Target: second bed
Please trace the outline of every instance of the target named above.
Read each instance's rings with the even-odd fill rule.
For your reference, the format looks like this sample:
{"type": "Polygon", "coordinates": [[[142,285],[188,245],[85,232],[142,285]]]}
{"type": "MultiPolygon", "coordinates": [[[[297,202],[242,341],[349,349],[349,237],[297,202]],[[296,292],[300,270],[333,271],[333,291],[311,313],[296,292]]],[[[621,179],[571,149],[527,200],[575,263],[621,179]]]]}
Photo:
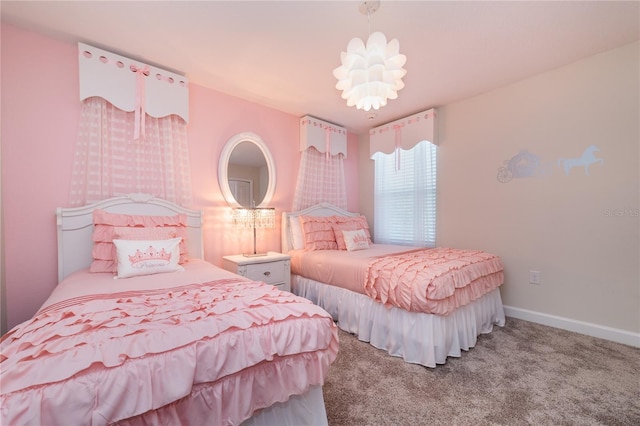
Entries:
{"type": "Polygon", "coordinates": [[[359,339],[409,362],[431,367],[445,363],[448,356],[459,357],[465,351],[475,346],[478,335],[491,332],[494,325],[504,326],[505,317],[499,288],[504,282],[502,261],[499,257],[482,251],[447,248],[423,249],[403,246],[372,244],[366,219],[358,214],[345,211],[329,204],[323,203],[297,212],[282,213],[282,240],[283,252],[291,255],[292,279],[292,292],[310,300],[330,313],[344,331],[357,335],[359,339]],[[330,241],[333,236],[340,236],[340,229],[348,230],[344,237],[359,229],[365,231],[366,240],[361,249],[346,250],[344,241],[330,241]]]}

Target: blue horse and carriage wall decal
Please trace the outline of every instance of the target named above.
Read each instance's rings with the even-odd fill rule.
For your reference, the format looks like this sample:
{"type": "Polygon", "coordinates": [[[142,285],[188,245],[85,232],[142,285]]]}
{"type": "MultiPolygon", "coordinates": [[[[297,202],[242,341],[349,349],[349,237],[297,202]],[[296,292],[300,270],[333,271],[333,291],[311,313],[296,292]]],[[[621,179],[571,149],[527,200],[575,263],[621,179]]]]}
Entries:
{"type": "MultiPolygon", "coordinates": [[[[524,178],[538,176],[547,176],[552,174],[552,164],[542,162],[540,157],[526,150],[522,150],[510,159],[504,161],[504,165],[498,169],[497,180],[502,183],[507,183],[516,178],[524,178]]],[[[589,175],[589,167],[594,164],[604,164],[604,159],[597,157],[596,153],[600,151],[598,147],[594,145],[590,145],[585,149],[580,157],[563,159],[562,157],[556,161],[557,166],[563,170],[567,177],[570,173],[571,169],[578,167],[583,167],[585,175],[589,175]]]]}

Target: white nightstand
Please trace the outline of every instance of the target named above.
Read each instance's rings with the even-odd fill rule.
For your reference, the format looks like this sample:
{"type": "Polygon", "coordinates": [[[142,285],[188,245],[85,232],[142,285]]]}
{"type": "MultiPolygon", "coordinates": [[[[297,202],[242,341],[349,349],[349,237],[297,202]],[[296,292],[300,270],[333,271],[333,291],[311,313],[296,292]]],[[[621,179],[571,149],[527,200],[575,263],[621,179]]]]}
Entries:
{"type": "Polygon", "coordinates": [[[223,256],[223,268],[227,270],[248,278],[255,281],[261,281],[276,286],[281,290],[290,292],[291,281],[290,278],[290,256],[275,252],[270,252],[262,256],[249,257],[241,255],[235,255],[223,256]]]}

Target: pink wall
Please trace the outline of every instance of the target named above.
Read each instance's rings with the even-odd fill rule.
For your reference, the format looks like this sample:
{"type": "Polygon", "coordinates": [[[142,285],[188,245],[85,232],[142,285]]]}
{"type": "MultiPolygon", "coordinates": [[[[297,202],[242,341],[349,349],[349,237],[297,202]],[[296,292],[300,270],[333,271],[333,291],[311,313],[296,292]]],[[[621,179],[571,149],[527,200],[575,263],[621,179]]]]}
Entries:
{"type": "MultiPolygon", "coordinates": [[[[41,305],[55,286],[57,274],[55,208],[67,206],[71,169],[79,111],[77,48],[75,44],[61,42],[8,25],[3,24],[1,30],[2,63],[1,100],[2,172],[3,210],[5,225],[5,262],[7,318],[9,328],[29,318],[41,305]]],[[[229,210],[218,186],[217,165],[223,146],[230,137],[241,132],[250,131],[260,135],[274,156],[277,172],[276,190],[271,206],[275,207],[278,215],[292,207],[299,162],[299,136],[298,117],[190,84],[190,121],[188,127],[194,203],[191,207],[204,210],[205,258],[215,264],[221,265],[221,256],[249,250],[252,245],[252,234],[246,231],[230,233],[229,210]]],[[[357,136],[349,134],[348,139],[349,156],[345,164],[350,210],[358,211],[357,154],[357,136]]],[[[276,229],[259,232],[258,249],[280,251],[280,225],[276,229]]]]}

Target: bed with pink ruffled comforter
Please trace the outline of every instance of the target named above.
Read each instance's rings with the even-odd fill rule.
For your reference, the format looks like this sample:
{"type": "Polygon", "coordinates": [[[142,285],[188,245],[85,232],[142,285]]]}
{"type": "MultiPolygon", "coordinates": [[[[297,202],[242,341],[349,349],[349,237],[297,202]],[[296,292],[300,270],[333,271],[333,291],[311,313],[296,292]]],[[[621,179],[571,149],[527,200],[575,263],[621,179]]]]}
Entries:
{"type": "Polygon", "coordinates": [[[458,308],[469,304],[496,289],[503,284],[504,280],[502,260],[497,256],[483,251],[446,248],[416,249],[399,246],[375,244],[367,250],[352,251],[324,250],[311,251],[297,250],[291,251],[293,274],[347,289],[365,295],[382,304],[399,308],[406,311],[433,314],[446,316],[458,308]]]}
{"type": "Polygon", "coordinates": [[[32,319],[16,327],[3,337],[0,348],[1,392],[1,424],[216,424],[239,424],[261,409],[322,384],[338,349],[337,331],[331,317],[323,310],[304,299],[271,286],[230,275],[205,262],[196,262],[191,266],[195,273],[160,274],[154,282],[148,276],[116,281],[109,276],[104,283],[89,282],[82,287],[82,271],[71,275],[32,319]],[[179,285],[166,286],[171,275],[180,277],[179,285]],[[65,282],[76,283],[65,287],[65,282]]]}
{"type": "Polygon", "coordinates": [[[460,357],[462,352],[476,346],[479,334],[490,333],[495,325],[505,325],[505,316],[499,288],[504,283],[503,264],[499,257],[482,251],[447,248],[432,249],[373,243],[347,246],[345,230],[370,235],[367,219],[359,213],[353,213],[327,203],[320,203],[299,211],[282,213],[282,250],[291,256],[291,287],[293,292],[310,300],[329,312],[342,330],[357,335],[359,339],[406,361],[430,367],[445,363],[448,357],[460,357]]]}

